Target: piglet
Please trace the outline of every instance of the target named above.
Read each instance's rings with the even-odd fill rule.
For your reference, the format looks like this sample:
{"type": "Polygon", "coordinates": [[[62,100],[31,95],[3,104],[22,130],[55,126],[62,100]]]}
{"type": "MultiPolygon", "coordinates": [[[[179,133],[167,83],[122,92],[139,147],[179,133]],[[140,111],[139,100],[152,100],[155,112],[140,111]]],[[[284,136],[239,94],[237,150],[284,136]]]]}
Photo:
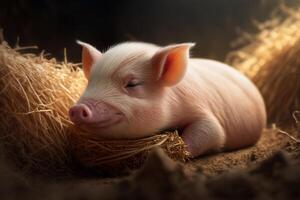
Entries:
{"type": "Polygon", "coordinates": [[[119,44],[111,48],[103,54],[90,44],[78,41],[83,48],[82,53],[83,70],[88,82],[86,89],[76,104],[70,108],[69,113],[70,120],[81,129],[106,138],[117,139],[124,139],[141,138],[157,134],[160,130],[175,129],[182,130],[181,135],[192,157],[195,157],[213,150],[230,150],[249,146],[257,142],[266,124],[266,113],[263,98],[252,82],[236,70],[225,64],[216,61],[205,59],[190,58],[189,53],[194,44],[190,43],[177,44],[161,47],[151,44],[139,42],[128,42],[119,44]]]}

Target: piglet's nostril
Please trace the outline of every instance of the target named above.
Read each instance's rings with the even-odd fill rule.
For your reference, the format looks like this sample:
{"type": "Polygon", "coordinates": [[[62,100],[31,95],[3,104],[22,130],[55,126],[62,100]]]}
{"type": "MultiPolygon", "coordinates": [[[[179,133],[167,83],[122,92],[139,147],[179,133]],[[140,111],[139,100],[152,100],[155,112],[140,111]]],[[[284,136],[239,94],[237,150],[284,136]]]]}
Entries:
{"type": "Polygon", "coordinates": [[[87,118],[89,116],[87,111],[84,109],[83,109],[81,113],[81,114],[83,118],[87,118]]]}

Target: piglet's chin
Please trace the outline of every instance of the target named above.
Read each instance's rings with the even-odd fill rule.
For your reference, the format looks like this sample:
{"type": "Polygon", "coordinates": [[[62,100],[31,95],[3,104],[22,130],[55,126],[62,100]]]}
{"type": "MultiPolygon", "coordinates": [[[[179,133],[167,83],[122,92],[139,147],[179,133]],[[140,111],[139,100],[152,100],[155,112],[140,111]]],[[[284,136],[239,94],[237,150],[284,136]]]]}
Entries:
{"type": "Polygon", "coordinates": [[[99,122],[101,123],[97,123],[83,124],[77,125],[77,127],[87,132],[98,134],[105,133],[105,132],[109,132],[110,130],[115,128],[115,127],[120,125],[122,121],[123,121],[121,117],[118,118],[108,119],[104,121],[99,122]]]}

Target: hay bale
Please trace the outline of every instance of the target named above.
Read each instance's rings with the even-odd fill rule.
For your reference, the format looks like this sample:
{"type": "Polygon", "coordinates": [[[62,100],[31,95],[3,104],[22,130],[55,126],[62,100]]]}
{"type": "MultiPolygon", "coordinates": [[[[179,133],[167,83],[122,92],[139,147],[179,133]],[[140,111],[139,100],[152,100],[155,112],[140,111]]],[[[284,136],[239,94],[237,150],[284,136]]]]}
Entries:
{"type": "Polygon", "coordinates": [[[81,70],[77,65],[65,62],[60,64],[54,59],[46,59],[44,55],[22,54],[17,52],[23,48],[11,49],[4,41],[0,46],[0,91],[1,95],[0,104],[1,113],[0,118],[1,122],[0,127],[0,144],[4,144],[6,156],[14,160],[20,168],[34,172],[38,172],[50,174],[62,172],[67,173],[72,167],[72,153],[85,166],[98,168],[104,166],[114,167],[115,165],[122,166],[136,167],[140,166],[148,151],[155,146],[162,146],[169,155],[176,159],[185,160],[189,154],[185,151],[185,145],[177,133],[157,135],[147,138],[135,140],[120,140],[114,141],[104,140],[93,135],[76,130],[68,119],[68,108],[78,99],[86,85],[86,81],[81,70]]]}
{"type": "Polygon", "coordinates": [[[4,41],[0,46],[0,88],[1,96],[0,103],[1,115],[0,117],[1,143],[5,145],[5,149],[10,158],[14,159],[21,168],[25,170],[29,170],[33,169],[43,171],[65,171],[70,161],[70,158],[67,146],[68,146],[67,128],[70,124],[67,118],[68,108],[79,96],[80,91],[84,88],[85,81],[80,70],[75,70],[75,65],[64,63],[58,64],[55,59],[47,60],[43,55],[37,56],[30,54],[22,55],[15,50],[10,48],[4,41]]]}
{"type": "Polygon", "coordinates": [[[241,40],[247,43],[238,50],[233,52],[228,55],[227,62],[236,67],[253,80],[260,90],[265,100],[266,104],[269,122],[274,123],[278,123],[281,125],[288,125],[295,124],[292,115],[295,111],[300,109],[300,56],[300,34],[299,30],[300,24],[300,9],[294,10],[282,6],[273,17],[273,18],[266,22],[258,24],[259,33],[252,35],[247,34],[242,36],[241,40]]]}

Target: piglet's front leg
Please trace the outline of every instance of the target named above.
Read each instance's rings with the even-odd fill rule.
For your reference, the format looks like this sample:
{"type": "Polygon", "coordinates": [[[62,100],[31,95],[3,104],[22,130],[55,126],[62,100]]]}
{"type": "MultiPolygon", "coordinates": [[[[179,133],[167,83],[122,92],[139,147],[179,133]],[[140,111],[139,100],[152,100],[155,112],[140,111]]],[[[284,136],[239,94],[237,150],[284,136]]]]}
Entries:
{"type": "Polygon", "coordinates": [[[195,121],[185,128],[183,131],[182,137],[184,141],[187,146],[187,150],[190,152],[192,157],[195,157],[207,152],[211,150],[216,150],[220,149],[224,146],[225,140],[225,134],[223,128],[216,117],[212,114],[211,113],[207,113],[198,120],[195,121]]]}

